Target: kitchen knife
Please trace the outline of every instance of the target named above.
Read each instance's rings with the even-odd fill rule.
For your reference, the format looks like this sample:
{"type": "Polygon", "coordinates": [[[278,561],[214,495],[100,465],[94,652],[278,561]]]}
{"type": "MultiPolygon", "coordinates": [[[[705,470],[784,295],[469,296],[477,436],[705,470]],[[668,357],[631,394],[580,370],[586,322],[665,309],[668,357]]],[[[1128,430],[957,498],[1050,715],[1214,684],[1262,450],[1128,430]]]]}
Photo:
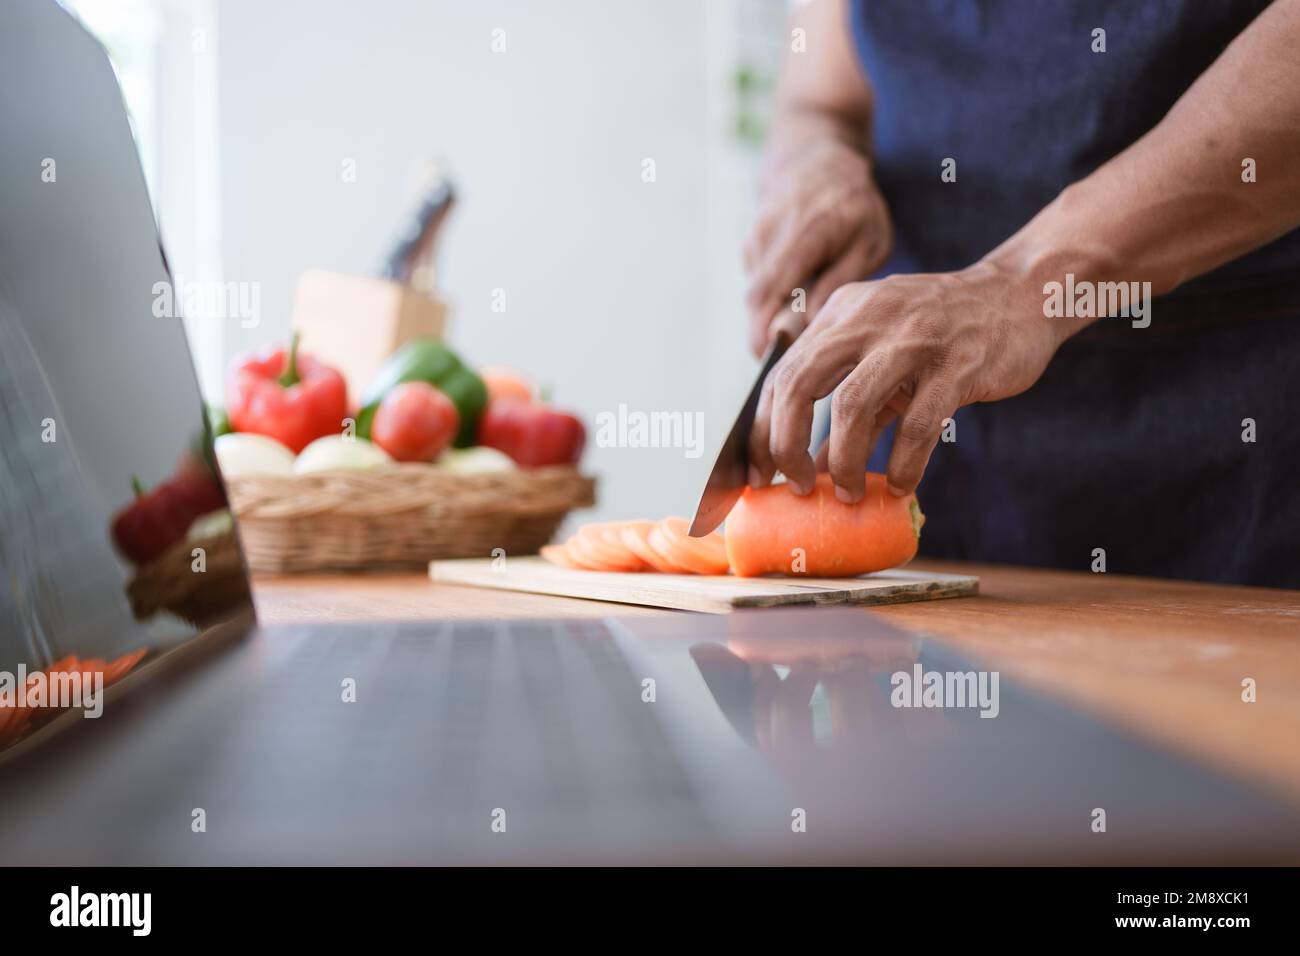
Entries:
{"type": "Polygon", "coordinates": [[[404,225],[401,237],[387,256],[380,273],[382,277],[406,284],[415,286],[426,285],[418,291],[430,292],[430,282],[418,283],[421,273],[429,273],[436,238],[455,200],[455,189],[436,163],[428,163],[422,173],[418,205],[404,225]]]}
{"type": "Polygon", "coordinates": [[[777,332],[764,358],[756,379],[731,429],[723,443],[700,498],[688,532],[690,536],[701,537],[716,529],[724,520],[747,486],[749,458],[748,444],[758,404],[766,377],[788,348],[794,338],[782,327],[777,332]]]}

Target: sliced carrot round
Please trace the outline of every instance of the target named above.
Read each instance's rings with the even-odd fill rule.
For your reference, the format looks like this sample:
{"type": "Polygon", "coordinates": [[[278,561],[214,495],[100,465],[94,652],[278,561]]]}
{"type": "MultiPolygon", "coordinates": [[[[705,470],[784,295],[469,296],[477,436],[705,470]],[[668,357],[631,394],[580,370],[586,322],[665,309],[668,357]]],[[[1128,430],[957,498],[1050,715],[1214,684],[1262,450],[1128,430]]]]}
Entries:
{"type": "Polygon", "coordinates": [[[598,523],[585,525],[579,528],[575,537],[582,541],[588,548],[589,553],[596,558],[604,570],[631,572],[645,570],[646,564],[630,550],[622,541],[617,530],[622,523],[598,523]]]}
{"type": "Polygon", "coordinates": [[[569,555],[566,544],[551,544],[540,547],[539,553],[542,558],[555,565],[570,569],[581,570],[582,566],[575,562],[569,555]]]}
{"type": "Polygon", "coordinates": [[[622,536],[622,531],[627,523],[620,521],[597,526],[594,533],[607,545],[618,552],[624,563],[631,563],[636,571],[647,571],[651,570],[650,566],[634,551],[627,545],[622,536]]]}
{"type": "Polygon", "coordinates": [[[103,676],[107,666],[107,662],[101,659],[81,660],[80,670],[82,681],[82,691],[83,699],[88,695],[93,694],[95,690],[95,676],[100,675],[100,688],[107,687],[107,678],[103,676]]]}
{"type": "Polygon", "coordinates": [[[682,573],[678,567],[663,557],[649,545],[648,536],[657,523],[650,521],[632,521],[622,527],[620,534],[624,544],[643,561],[656,571],[663,573],[682,573]]]}
{"type": "Polygon", "coordinates": [[[666,533],[682,544],[697,550],[703,556],[716,568],[722,568],[721,573],[725,573],[729,565],[726,553],[725,539],[722,532],[716,530],[699,537],[689,536],[689,523],[683,518],[668,518],[663,521],[666,533]]]}
{"type": "Polygon", "coordinates": [[[579,568],[585,570],[602,571],[607,569],[598,556],[593,554],[587,542],[581,539],[575,534],[566,541],[564,546],[567,557],[579,568]]]}
{"type": "Polygon", "coordinates": [[[656,530],[660,540],[651,539],[653,545],[673,563],[688,569],[693,573],[705,575],[724,575],[729,569],[724,540],[721,534],[714,532],[699,538],[692,538],[687,534],[688,524],[683,518],[667,518],[658,523],[656,530]]]}
{"type": "Polygon", "coordinates": [[[671,542],[657,524],[647,533],[647,543],[660,557],[667,564],[674,570],[670,573],[685,574],[692,574],[699,573],[679,561],[680,556],[677,549],[672,546],[671,542]]]}
{"type": "Polygon", "coordinates": [[[107,668],[108,664],[104,659],[87,659],[80,662],[79,670],[83,673],[93,673],[99,671],[103,671],[107,668]]]}
{"type": "Polygon", "coordinates": [[[660,525],[656,524],[647,534],[647,543],[664,561],[675,570],[671,573],[684,574],[696,574],[701,572],[692,567],[690,561],[683,561],[683,550],[673,545],[671,540],[664,532],[660,525]]]}
{"type": "Polygon", "coordinates": [[[120,657],[109,663],[106,667],[104,673],[105,686],[120,679],[135,667],[147,654],[147,649],[143,648],[120,657]]]}
{"type": "Polygon", "coordinates": [[[46,669],[46,673],[57,673],[70,672],[79,669],[79,664],[77,656],[73,655],[69,655],[53,663],[46,669]]]}

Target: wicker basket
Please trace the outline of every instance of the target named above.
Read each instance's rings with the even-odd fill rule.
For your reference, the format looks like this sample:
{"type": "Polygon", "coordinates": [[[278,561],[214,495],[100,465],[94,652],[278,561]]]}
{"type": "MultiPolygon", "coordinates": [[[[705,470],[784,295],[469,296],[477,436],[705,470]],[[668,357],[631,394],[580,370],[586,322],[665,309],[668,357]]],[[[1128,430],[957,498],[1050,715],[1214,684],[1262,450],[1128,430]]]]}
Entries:
{"type": "Polygon", "coordinates": [[[152,562],[139,568],[128,584],[128,593],[134,616],[139,620],[147,620],[160,611],[169,611],[200,628],[229,617],[231,611],[244,605],[250,600],[246,575],[233,530],[228,530],[216,536],[178,542],[152,562]],[[206,553],[203,575],[196,573],[193,564],[193,548],[202,547],[206,553]]]}
{"type": "Polygon", "coordinates": [[[549,541],[569,510],[594,504],[594,481],[570,466],[562,466],[473,475],[454,474],[427,464],[404,464],[363,471],[334,471],[291,476],[244,476],[227,479],[228,494],[250,567],[257,572],[341,571],[424,567],[432,559],[491,556],[498,547],[508,554],[532,554],[549,541]]]}

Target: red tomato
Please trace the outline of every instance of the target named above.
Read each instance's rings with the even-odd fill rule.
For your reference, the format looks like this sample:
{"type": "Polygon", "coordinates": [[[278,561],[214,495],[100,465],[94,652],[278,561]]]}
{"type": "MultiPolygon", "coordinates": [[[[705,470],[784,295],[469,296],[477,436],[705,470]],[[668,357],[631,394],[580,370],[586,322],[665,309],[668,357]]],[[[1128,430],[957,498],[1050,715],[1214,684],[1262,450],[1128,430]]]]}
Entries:
{"type": "Polygon", "coordinates": [[[582,422],[572,415],[558,411],[546,405],[512,398],[491,399],[480,419],[478,437],[480,444],[498,449],[508,455],[519,465],[529,467],[576,463],[580,457],[585,443],[586,433],[582,422]]]}
{"type": "Polygon", "coordinates": [[[371,440],[399,462],[430,462],[450,445],[459,428],[459,415],[453,401],[445,394],[426,382],[412,381],[395,386],[385,397],[376,410],[371,427],[371,440]]]}

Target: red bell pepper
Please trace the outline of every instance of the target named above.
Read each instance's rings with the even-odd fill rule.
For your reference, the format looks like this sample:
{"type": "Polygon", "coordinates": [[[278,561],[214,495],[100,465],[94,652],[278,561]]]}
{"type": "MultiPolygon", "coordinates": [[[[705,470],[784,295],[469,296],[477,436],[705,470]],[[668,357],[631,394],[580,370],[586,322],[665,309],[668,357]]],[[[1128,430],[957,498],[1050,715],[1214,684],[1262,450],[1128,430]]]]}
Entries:
{"type": "Polygon", "coordinates": [[[501,397],[490,400],[480,419],[478,437],[479,444],[501,450],[522,467],[532,467],[576,463],[580,457],[585,444],[586,432],[582,422],[574,416],[554,409],[544,404],[513,397],[501,397]]]}
{"type": "Polygon", "coordinates": [[[317,438],[341,432],[347,412],[347,389],[342,375],[335,369],[298,352],[298,334],[294,332],[289,350],[281,349],[246,360],[233,370],[228,383],[228,415],[233,431],[261,434],[279,441],[296,454],[317,438]]]}
{"type": "Polygon", "coordinates": [[[121,553],[137,565],[147,564],[184,538],[195,518],[227,506],[223,491],[211,472],[196,467],[184,469],[174,477],[146,493],[135,479],[137,495],[134,501],[115,516],[112,526],[113,539],[121,553]]]}

